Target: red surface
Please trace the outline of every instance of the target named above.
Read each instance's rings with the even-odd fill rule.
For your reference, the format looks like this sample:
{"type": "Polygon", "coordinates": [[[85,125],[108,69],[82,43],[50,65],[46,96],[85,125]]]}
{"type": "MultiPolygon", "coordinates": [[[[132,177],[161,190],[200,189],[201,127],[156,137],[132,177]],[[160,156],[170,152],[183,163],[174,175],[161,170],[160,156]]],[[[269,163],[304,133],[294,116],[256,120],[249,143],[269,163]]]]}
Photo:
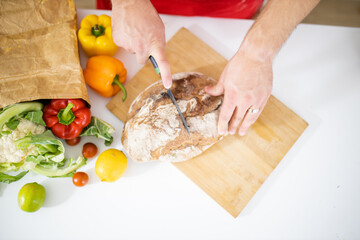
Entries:
{"type": "MultiPolygon", "coordinates": [[[[263,3],[263,0],[150,0],[156,9],[159,13],[175,15],[190,16],[207,16],[211,17],[232,18],[248,19],[253,17],[260,8],[263,3]]],[[[111,0],[97,0],[97,9],[111,9],[111,0]]]]}

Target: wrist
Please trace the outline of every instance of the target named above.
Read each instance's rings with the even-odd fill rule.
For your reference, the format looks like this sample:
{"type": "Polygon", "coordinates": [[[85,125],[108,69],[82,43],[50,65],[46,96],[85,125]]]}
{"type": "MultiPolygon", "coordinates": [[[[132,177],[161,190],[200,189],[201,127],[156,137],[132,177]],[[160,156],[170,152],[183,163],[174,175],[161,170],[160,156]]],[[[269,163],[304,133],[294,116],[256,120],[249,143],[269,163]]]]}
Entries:
{"type": "Polygon", "coordinates": [[[257,61],[263,62],[270,61],[272,62],[278,51],[280,47],[276,43],[270,36],[266,36],[266,34],[259,29],[253,30],[252,28],[245,37],[239,49],[236,54],[237,55],[247,56],[257,61]]]}

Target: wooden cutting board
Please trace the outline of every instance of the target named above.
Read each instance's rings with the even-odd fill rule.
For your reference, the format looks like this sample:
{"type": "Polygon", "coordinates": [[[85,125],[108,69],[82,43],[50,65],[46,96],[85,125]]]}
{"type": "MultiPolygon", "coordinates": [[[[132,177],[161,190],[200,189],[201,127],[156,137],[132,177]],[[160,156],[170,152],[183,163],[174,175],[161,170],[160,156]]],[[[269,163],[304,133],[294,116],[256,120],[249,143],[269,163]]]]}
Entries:
{"type": "MultiPolygon", "coordinates": [[[[173,164],[179,169],[232,215],[236,218],[242,210],[306,128],[308,124],[301,118],[274,97],[271,96],[262,114],[244,137],[236,136],[227,136],[221,141],[216,144],[199,156],[187,161],[173,164]]],[[[182,28],[167,42],[166,51],[171,67],[172,73],[191,71],[201,72],[218,80],[227,62],[225,58],[215,51],[186,29],[182,28]]],[[[121,93],[113,97],[111,101],[107,104],[107,108],[115,114],[121,121],[125,122],[127,113],[130,105],[137,95],[153,82],[159,80],[159,76],[155,72],[149,61],[126,85],[128,96],[126,101],[122,104],[121,93]]]]}

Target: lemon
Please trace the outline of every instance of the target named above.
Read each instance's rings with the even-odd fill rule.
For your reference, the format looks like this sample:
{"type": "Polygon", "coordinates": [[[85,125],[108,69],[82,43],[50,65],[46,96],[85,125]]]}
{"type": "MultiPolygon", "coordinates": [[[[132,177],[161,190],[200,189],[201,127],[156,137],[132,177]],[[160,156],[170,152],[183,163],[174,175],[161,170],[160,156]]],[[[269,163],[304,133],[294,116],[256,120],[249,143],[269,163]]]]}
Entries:
{"type": "Polygon", "coordinates": [[[35,182],[31,183],[28,183],[23,186],[20,190],[18,196],[18,204],[20,208],[24,211],[29,212],[34,212],[40,209],[42,206],[45,200],[46,193],[45,188],[41,185],[35,182]]]}
{"type": "Polygon", "coordinates": [[[101,181],[106,182],[113,182],[119,179],[124,173],[127,167],[127,158],[123,152],[119,150],[115,149],[108,149],[101,153],[97,159],[95,166],[95,172],[101,181]]]}

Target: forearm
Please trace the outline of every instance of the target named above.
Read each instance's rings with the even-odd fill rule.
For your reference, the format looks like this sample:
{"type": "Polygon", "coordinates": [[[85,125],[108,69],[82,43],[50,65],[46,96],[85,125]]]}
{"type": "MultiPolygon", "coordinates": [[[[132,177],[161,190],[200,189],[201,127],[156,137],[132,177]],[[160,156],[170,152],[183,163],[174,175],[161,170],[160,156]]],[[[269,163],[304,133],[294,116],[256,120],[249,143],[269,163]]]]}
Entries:
{"type": "Polygon", "coordinates": [[[321,0],[269,0],[264,8],[257,18],[245,37],[237,54],[245,54],[261,61],[270,60],[271,62],[281,47],[293,30],[310,12],[318,3],[321,0]]]}
{"type": "Polygon", "coordinates": [[[139,3],[144,2],[150,3],[150,0],[111,0],[113,7],[114,5],[118,6],[122,6],[124,7],[133,6],[135,4],[139,3]]]}

